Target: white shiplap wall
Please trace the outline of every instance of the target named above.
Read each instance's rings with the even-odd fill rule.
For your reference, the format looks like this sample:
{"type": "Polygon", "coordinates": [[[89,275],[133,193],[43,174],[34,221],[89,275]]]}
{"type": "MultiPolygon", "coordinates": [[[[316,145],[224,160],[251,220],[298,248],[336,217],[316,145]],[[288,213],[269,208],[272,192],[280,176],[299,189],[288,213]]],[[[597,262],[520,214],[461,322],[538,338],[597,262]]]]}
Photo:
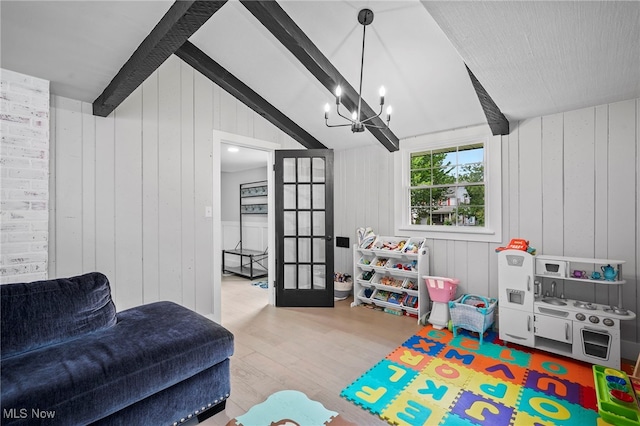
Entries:
{"type": "MultiPolygon", "coordinates": [[[[496,246],[505,244],[512,238],[526,238],[542,254],[621,259],[626,261],[623,270],[627,282],[624,286],[624,306],[637,313],[640,309],[640,293],[637,288],[640,265],[640,200],[638,193],[640,185],[640,100],[636,99],[512,123],[510,134],[502,137],[503,215],[503,244],[497,244],[429,239],[431,274],[453,276],[461,280],[461,291],[498,297],[496,246]]],[[[394,235],[392,176],[395,172],[391,155],[380,149],[363,151],[354,149],[335,152],[336,195],[335,199],[336,213],[335,219],[336,235],[349,236],[355,243],[355,228],[370,225],[380,235],[394,235]],[[340,211],[354,213],[341,216],[340,211]],[[355,182],[348,186],[339,182],[355,182]]],[[[566,283],[565,296],[608,304],[617,302],[616,292],[595,284],[579,285],[566,283]]],[[[640,348],[640,320],[622,322],[623,354],[634,360],[640,348]]],[[[349,249],[336,249],[336,271],[352,271],[352,255],[349,249]]]]}
{"type": "Polygon", "coordinates": [[[49,259],[49,278],[69,276],[97,270],[109,276],[118,310],[158,300],[171,300],[206,314],[213,311],[213,239],[222,237],[213,234],[212,218],[205,218],[205,206],[211,206],[213,197],[212,133],[214,129],[277,143],[284,148],[300,148],[299,144],[173,55],[107,118],[93,117],[91,104],[56,96],[52,97],[51,120],[51,199],[49,259]]]}

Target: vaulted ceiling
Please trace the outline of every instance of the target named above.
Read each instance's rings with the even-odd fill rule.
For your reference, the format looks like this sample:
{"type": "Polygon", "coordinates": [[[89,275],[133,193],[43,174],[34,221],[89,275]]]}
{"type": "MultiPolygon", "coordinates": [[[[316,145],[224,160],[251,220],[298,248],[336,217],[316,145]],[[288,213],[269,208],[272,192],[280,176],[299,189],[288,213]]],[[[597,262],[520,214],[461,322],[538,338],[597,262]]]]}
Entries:
{"type": "MultiPolygon", "coordinates": [[[[517,120],[633,98],[640,97],[640,2],[606,1],[529,2],[439,1],[283,1],[278,2],[280,8],[327,61],[356,90],[359,82],[362,27],[357,21],[358,11],[366,6],[375,12],[374,22],[367,28],[363,90],[363,97],[375,110],[378,106],[377,87],[385,85],[387,103],[394,107],[391,131],[398,139],[487,122],[465,64],[508,120],[517,120]]],[[[170,9],[173,1],[1,1],[0,6],[1,28],[1,67],[52,81],[51,93],[93,103],[170,9]]],[[[234,0],[219,3],[210,17],[197,16],[204,24],[189,22],[179,29],[195,25],[185,45],[208,57],[285,118],[325,146],[336,149],[358,146],[380,146],[381,139],[370,133],[352,134],[347,128],[331,129],[324,126],[323,105],[335,101],[326,81],[322,81],[256,17],[255,8],[234,0]]],[[[169,46],[182,43],[179,35],[169,33],[169,46]]]]}

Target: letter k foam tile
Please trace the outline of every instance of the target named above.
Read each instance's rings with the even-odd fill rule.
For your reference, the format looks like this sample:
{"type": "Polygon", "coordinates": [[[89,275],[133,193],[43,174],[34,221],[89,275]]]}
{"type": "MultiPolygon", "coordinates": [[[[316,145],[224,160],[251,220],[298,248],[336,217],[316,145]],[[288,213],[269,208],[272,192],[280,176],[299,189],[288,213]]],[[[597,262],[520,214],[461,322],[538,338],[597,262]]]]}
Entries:
{"type": "Polygon", "coordinates": [[[481,373],[476,373],[467,383],[465,386],[465,390],[492,400],[503,405],[514,408],[517,407],[518,398],[522,389],[522,386],[507,382],[495,377],[486,375],[481,373]]]}

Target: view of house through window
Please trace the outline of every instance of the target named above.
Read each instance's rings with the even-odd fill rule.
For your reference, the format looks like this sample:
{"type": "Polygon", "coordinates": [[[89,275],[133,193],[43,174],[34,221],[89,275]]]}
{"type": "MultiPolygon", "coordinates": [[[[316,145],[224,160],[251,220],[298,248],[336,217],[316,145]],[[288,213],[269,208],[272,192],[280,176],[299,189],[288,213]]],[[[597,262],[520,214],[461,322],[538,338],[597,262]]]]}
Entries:
{"type": "Polygon", "coordinates": [[[411,223],[415,225],[468,226],[485,227],[485,150],[483,142],[410,153],[410,211],[411,223]]]}

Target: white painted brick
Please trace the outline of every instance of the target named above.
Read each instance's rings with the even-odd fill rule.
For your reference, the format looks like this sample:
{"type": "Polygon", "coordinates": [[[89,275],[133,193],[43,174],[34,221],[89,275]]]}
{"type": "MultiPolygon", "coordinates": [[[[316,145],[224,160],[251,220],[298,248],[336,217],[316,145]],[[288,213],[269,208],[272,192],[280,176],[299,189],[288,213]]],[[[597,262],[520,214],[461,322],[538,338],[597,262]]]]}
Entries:
{"type": "Polygon", "coordinates": [[[4,214],[8,215],[6,220],[4,215],[2,220],[30,221],[48,221],[49,215],[47,209],[35,210],[28,210],[30,203],[26,202],[24,203],[27,204],[27,210],[16,210],[9,212],[2,212],[3,216],[4,214]]]}
{"type": "Polygon", "coordinates": [[[12,211],[19,210],[29,210],[30,206],[30,203],[25,201],[8,201],[3,199],[0,203],[0,208],[1,212],[0,212],[3,216],[4,221],[4,214],[8,214],[12,211]]]}
{"type": "Polygon", "coordinates": [[[48,191],[34,190],[9,190],[8,193],[8,198],[14,200],[48,200],[48,191]]]}
{"type": "Polygon", "coordinates": [[[34,243],[30,244],[30,251],[35,252],[47,252],[48,250],[48,243],[44,242],[36,242],[38,243],[34,243]]]}
{"type": "Polygon", "coordinates": [[[48,180],[30,180],[30,185],[31,185],[30,189],[37,190],[48,190],[49,186],[49,184],[48,180]]]}
{"type": "Polygon", "coordinates": [[[50,103],[50,101],[49,96],[31,96],[29,104],[32,105],[36,108],[42,109],[47,108],[49,107],[50,103]]]}
{"type": "Polygon", "coordinates": [[[27,253],[33,251],[43,251],[41,250],[35,250],[32,248],[33,244],[25,243],[5,243],[0,246],[0,254],[3,255],[13,254],[20,253],[27,253]]]}
{"type": "Polygon", "coordinates": [[[8,126],[7,134],[16,136],[20,136],[30,138],[48,138],[48,129],[35,129],[28,126],[21,126],[14,123],[8,126]]]}
{"type": "Polygon", "coordinates": [[[42,272],[46,272],[47,270],[47,262],[46,260],[43,262],[33,263],[29,264],[30,268],[30,271],[33,273],[42,272]]]}
{"type": "Polygon", "coordinates": [[[48,237],[48,232],[28,232],[26,233],[8,233],[8,242],[26,242],[47,241],[48,237]]]}
{"type": "MultiPolygon", "coordinates": [[[[15,168],[31,168],[32,164],[31,160],[24,158],[6,157],[2,156],[0,159],[0,164],[2,167],[15,168]]],[[[39,168],[44,168],[43,166],[39,168]]]]}
{"type": "Polygon", "coordinates": [[[36,263],[42,263],[47,261],[47,253],[24,253],[22,254],[18,254],[8,255],[4,256],[4,261],[6,266],[13,265],[18,265],[36,263]]]}
{"type": "Polygon", "coordinates": [[[31,230],[34,231],[48,231],[48,221],[42,221],[38,222],[34,221],[30,223],[31,225],[31,230]]]}
{"type": "Polygon", "coordinates": [[[26,94],[30,96],[37,97],[48,96],[48,93],[44,92],[42,87],[35,87],[31,81],[27,83],[14,82],[9,84],[9,92],[16,93],[26,94]]]}
{"type": "Polygon", "coordinates": [[[47,278],[49,214],[48,208],[49,170],[49,116],[50,102],[48,81],[7,70],[0,69],[0,166],[2,178],[0,196],[1,261],[0,266],[0,283],[25,282],[47,278]]]}
{"type": "Polygon", "coordinates": [[[31,224],[28,222],[7,222],[3,221],[0,225],[0,230],[3,232],[29,232],[31,229],[31,224]]]}
{"type": "Polygon", "coordinates": [[[48,180],[49,176],[48,172],[44,170],[39,169],[3,169],[3,173],[6,170],[7,174],[2,175],[11,178],[39,180],[48,180]]]}
{"type": "Polygon", "coordinates": [[[0,276],[7,276],[31,273],[29,265],[4,265],[0,267],[0,276]]]}
{"type": "Polygon", "coordinates": [[[30,204],[30,208],[31,210],[44,211],[48,210],[48,201],[31,201],[30,204]]]}
{"type": "Polygon", "coordinates": [[[0,120],[6,121],[11,123],[15,123],[29,125],[31,124],[31,119],[28,117],[7,113],[3,113],[1,114],[0,115],[0,120]]]}
{"type": "Polygon", "coordinates": [[[31,168],[36,169],[49,170],[49,161],[43,160],[37,160],[33,159],[29,162],[31,163],[31,168]]]}
{"type": "Polygon", "coordinates": [[[31,189],[31,180],[20,179],[4,178],[2,181],[2,187],[5,189],[21,189],[26,190],[31,189]]]}
{"type": "Polygon", "coordinates": [[[27,105],[29,105],[31,98],[32,97],[22,94],[12,93],[5,91],[0,94],[0,97],[3,99],[11,103],[27,105]]]}
{"type": "Polygon", "coordinates": [[[36,108],[31,105],[23,105],[7,102],[9,107],[8,112],[24,116],[28,116],[34,118],[46,119],[48,122],[49,114],[48,108],[36,108]]]}
{"type": "Polygon", "coordinates": [[[4,132],[0,138],[0,143],[3,145],[29,146],[32,144],[32,138],[21,137],[17,136],[9,135],[4,132]]]}
{"type": "Polygon", "coordinates": [[[48,159],[48,151],[43,150],[39,149],[34,149],[29,147],[11,146],[3,145],[0,153],[4,156],[24,158],[39,159],[48,159]]]}

